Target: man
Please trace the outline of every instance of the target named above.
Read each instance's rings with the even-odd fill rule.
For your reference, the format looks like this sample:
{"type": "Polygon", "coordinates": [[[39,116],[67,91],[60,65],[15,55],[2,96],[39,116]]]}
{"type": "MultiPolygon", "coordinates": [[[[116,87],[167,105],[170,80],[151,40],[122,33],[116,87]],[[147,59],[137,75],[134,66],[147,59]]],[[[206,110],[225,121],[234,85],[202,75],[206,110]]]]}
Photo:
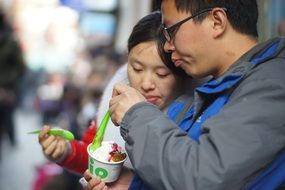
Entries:
{"type": "Polygon", "coordinates": [[[163,33],[167,41],[164,45],[164,51],[171,53],[171,57],[176,67],[180,67],[188,74],[196,78],[212,76],[212,80],[195,90],[194,104],[185,115],[184,119],[178,127],[168,119],[156,108],[150,104],[135,90],[127,86],[119,84],[114,87],[113,98],[110,102],[110,110],[112,121],[121,127],[121,134],[125,140],[128,154],[136,172],[149,188],[157,190],[162,189],[209,189],[213,190],[220,189],[275,189],[284,185],[285,177],[285,119],[284,115],[285,103],[285,41],[279,37],[257,45],[257,31],[256,27],[258,15],[256,0],[211,0],[207,1],[195,0],[162,0],[161,5],[163,25],[163,33]]]}

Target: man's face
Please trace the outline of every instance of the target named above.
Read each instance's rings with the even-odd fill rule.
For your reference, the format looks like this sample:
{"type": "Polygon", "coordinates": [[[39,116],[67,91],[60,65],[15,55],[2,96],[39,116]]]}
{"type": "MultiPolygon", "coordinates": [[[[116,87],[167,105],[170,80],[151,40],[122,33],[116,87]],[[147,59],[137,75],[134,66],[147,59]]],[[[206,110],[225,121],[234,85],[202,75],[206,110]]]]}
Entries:
{"type": "MultiPolygon", "coordinates": [[[[210,23],[207,18],[200,22],[194,23],[192,18],[188,20],[175,29],[175,32],[172,33],[172,39],[164,44],[164,50],[167,52],[172,52],[172,60],[176,67],[181,67],[188,74],[194,77],[204,77],[211,74],[215,70],[213,61],[211,64],[211,56],[212,52],[211,43],[212,39],[211,38],[210,23]]],[[[161,5],[162,15],[162,21],[165,27],[168,28],[188,17],[193,15],[190,13],[185,12],[177,11],[174,0],[163,0],[161,5]]]]}

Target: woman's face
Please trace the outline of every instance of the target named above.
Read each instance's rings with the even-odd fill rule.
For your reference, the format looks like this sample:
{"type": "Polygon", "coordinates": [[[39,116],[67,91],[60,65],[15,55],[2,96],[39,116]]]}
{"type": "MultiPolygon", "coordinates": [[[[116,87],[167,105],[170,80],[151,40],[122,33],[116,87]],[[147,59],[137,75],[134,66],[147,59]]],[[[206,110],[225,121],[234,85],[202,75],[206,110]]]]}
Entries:
{"type": "Polygon", "coordinates": [[[182,84],[181,79],[173,74],[164,64],[160,58],[158,54],[156,42],[152,41],[141,43],[132,48],[129,53],[128,60],[128,78],[131,86],[138,90],[143,94],[147,101],[157,106],[162,110],[166,108],[180,93],[182,84]]]}

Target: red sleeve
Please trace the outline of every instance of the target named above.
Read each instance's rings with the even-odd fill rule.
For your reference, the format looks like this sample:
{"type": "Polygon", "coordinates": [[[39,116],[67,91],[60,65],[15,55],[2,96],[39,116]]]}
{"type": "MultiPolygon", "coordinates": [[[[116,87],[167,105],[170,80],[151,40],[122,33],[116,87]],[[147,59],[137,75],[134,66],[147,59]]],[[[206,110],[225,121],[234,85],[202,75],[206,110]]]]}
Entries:
{"type": "Polygon", "coordinates": [[[96,125],[94,124],[93,123],[85,133],[82,138],[82,139],[86,144],[90,144],[93,140],[94,137],[96,133],[96,125]]]}
{"type": "Polygon", "coordinates": [[[70,142],[71,146],[71,154],[68,155],[63,162],[59,163],[59,165],[71,171],[73,171],[77,173],[82,174],[85,172],[88,167],[88,161],[87,146],[92,142],[94,137],[96,133],[96,128],[95,123],[92,123],[92,124],[85,133],[81,141],[74,140],[70,142]]]}

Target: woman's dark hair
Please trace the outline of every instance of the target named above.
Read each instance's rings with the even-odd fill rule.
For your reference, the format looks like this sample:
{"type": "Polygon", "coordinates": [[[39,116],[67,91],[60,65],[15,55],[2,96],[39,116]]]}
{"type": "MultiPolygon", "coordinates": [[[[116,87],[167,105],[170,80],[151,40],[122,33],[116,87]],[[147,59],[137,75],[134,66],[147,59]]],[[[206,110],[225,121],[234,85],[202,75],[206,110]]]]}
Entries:
{"type": "Polygon", "coordinates": [[[158,46],[158,51],[161,58],[164,64],[176,75],[183,76],[187,76],[185,72],[180,68],[175,67],[171,60],[170,55],[165,55],[162,48],[161,49],[161,44],[164,38],[162,34],[161,33],[161,15],[160,11],[155,11],[144,17],[140,20],[138,22],[134,27],[129,37],[128,42],[128,51],[129,53],[132,49],[132,48],[139,44],[144,42],[153,41],[157,42],[158,46]]]}
{"type": "MultiPolygon", "coordinates": [[[[258,8],[256,0],[174,0],[177,11],[182,11],[191,12],[192,15],[204,9],[208,8],[212,8],[219,7],[227,9],[226,13],[229,21],[234,29],[239,32],[257,38],[258,36],[257,26],[258,16],[258,8]]],[[[193,19],[195,21],[201,21],[206,17],[199,17],[199,16],[193,19]]],[[[160,7],[162,0],[156,0],[156,6],[160,7]]]]}

